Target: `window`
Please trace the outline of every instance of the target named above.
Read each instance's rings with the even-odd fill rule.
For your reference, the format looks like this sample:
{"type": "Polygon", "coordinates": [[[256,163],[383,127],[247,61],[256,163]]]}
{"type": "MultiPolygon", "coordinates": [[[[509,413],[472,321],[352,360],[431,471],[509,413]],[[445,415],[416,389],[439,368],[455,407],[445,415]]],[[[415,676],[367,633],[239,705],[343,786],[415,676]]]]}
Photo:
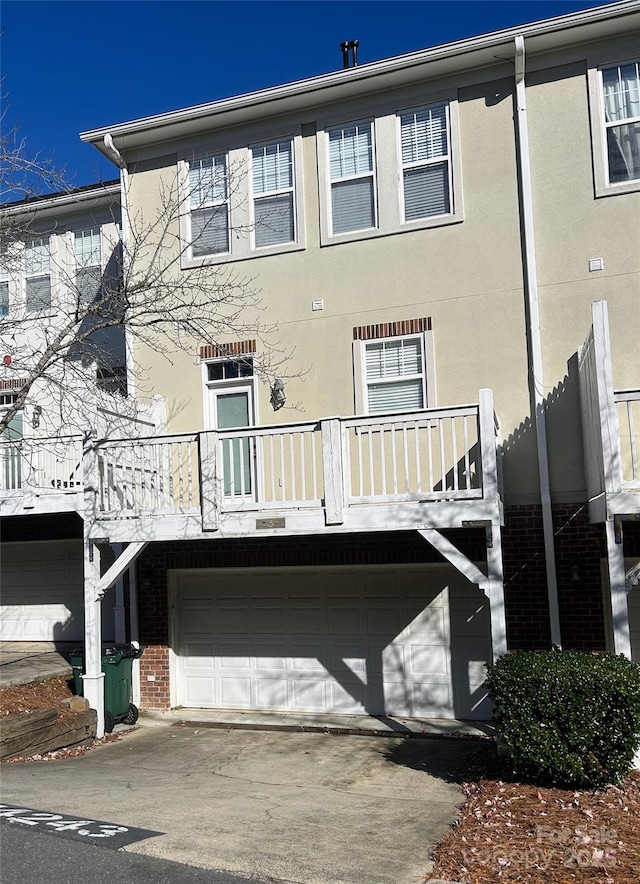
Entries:
{"type": "Polygon", "coordinates": [[[294,212],[294,184],[292,144],[290,139],[252,148],[252,178],[254,221],[254,242],[257,248],[295,241],[294,212]]]}
{"type": "Polygon", "coordinates": [[[225,154],[216,154],[191,159],[189,167],[189,196],[191,229],[190,234],[191,251],[194,258],[229,252],[229,218],[227,158],[225,154]]]}
{"type": "Polygon", "coordinates": [[[373,119],[339,124],[334,120],[318,121],[317,158],[320,183],[319,194],[322,245],[330,245],[463,221],[463,207],[461,191],[461,159],[459,146],[458,103],[454,93],[438,94],[427,104],[416,89],[414,106],[402,107],[382,97],[373,119]]]}
{"type": "Polygon", "coordinates": [[[425,406],[425,383],[424,358],[422,336],[367,342],[365,346],[366,408],[367,413],[407,410],[422,410],[425,406]]]}
{"type": "Polygon", "coordinates": [[[329,130],[328,137],[329,166],[331,195],[331,227],[333,234],[337,234],[376,227],[376,216],[372,122],[349,125],[329,130]]]}
{"type": "Polygon", "coordinates": [[[102,259],[101,236],[99,227],[75,232],[75,242],[74,246],[76,270],[75,275],[75,283],[78,300],[82,304],[89,304],[95,300],[99,294],[102,277],[102,259]]]}
{"type": "Polygon", "coordinates": [[[26,307],[27,312],[35,312],[51,307],[50,249],[48,237],[32,240],[25,245],[26,307]]]}
{"type": "Polygon", "coordinates": [[[0,317],[8,315],[9,311],[9,276],[7,271],[0,265],[0,317]]]}
{"type": "Polygon", "coordinates": [[[608,184],[617,184],[636,180],[640,180],[640,61],[601,69],[608,176],[608,184]]]}
{"type": "Polygon", "coordinates": [[[450,165],[447,104],[442,103],[399,114],[404,220],[409,221],[448,214],[450,210],[450,165]]]}

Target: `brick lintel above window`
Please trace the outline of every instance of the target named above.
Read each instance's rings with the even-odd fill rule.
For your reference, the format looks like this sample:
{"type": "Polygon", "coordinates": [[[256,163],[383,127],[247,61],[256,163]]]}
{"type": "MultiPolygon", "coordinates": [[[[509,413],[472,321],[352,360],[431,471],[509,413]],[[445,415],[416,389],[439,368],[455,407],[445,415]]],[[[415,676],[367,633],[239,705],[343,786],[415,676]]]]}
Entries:
{"type": "Polygon", "coordinates": [[[432,330],[431,319],[430,317],[421,318],[363,326],[353,327],[353,340],[370,340],[416,334],[432,330]]]}
{"type": "Polygon", "coordinates": [[[228,344],[210,344],[201,346],[199,355],[201,360],[213,359],[236,358],[242,356],[248,356],[256,354],[256,340],[246,340],[244,341],[232,342],[228,344]]]}

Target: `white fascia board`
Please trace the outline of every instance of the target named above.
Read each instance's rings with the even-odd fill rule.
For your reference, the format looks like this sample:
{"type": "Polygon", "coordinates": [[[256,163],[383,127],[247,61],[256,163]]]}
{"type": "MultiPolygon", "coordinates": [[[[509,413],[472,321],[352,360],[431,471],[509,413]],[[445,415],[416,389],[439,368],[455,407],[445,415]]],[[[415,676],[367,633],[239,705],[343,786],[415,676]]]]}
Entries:
{"type": "Polygon", "coordinates": [[[120,197],[120,182],[107,185],[97,185],[91,188],[65,192],[14,203],[10,203],[0,208],[0,215],[7,217],[16,217],[37,214],[43,217],[73,212],[85,208],[87,203],[111,205],[120,197]]]}
{"type": "Polygon", "coordinates": [[[344,100],[371,92],[402,86],[428,77],[435,78],[446,74],[496,64],[514,55],[513,45],[516,34],[525,37],[529,55],[617,35],[629,34],[632,29],[640,29],[640,0],[624,1],[482,35],[307,79],[208,103],[83,132],[79,135],[82,141],[91,143],[113,162],[113,157],[104,144],[105,136],[109,136],[118,150],[126,150],[187,136],[207,128],[223,127],[279,114],[298,111],[315,104],[344,100]],[[502,49],[502,56],[495,54],[502,49]]]}

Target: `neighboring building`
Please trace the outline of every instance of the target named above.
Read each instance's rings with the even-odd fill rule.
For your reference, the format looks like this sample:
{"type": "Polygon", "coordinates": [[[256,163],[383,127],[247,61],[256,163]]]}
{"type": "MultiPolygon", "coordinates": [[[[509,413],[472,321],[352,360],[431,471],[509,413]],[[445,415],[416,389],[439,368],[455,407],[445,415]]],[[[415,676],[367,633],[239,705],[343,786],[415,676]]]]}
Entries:
{"type": "MultiPolygon", "coordinates": [[[[640,550],[640,247],[640,3],[623,2],[356,67],[275,88],[82,134],[118,166],[129,219],[167,214],[167,195],[174,195],[163,247],[186,275],[195,269],[256,279],[266,322],[275,323],[286,351],[284,395],[298,409],[280,410],[282,386],[263,382],[257,369],[266,354],[259,338],[195,339],[167,360],[155,348],[133,347],[132,362],[166,401],[170,438],[104,444],[87,467],[100,481],[95,509],[86,511],[89,538],[130,546],[99,585],[96,563],[87,574],[101,588],[128,568],[137,589],[131,626],[147,649],[140,663],[142,705],[481,718],[491,714],[483,687],[484,663],[511,648],[575,647],[640,655],[640,589],[636,588],[640,550]]],[[[87,607],[87,637],[100,619],[98,603],[87,607]]]]}
{"type": "MultiPolygon", "coordinates": [[[[0,558],[2,582],[0,640],[82,642],[84,635],[83,552],[84,487],[82,435],[89,429],[98,436],[152,435],[156,424],[154,410],[127,398],[126,345],[122,326],[87,334],[92,309],[118,281],[120,261],[120,185],[118,180],[2,206],[3,244],[10,243],[2,259],[0,282],[0,418],[19,400],[28,385],[26,400],[0,436],[0,509],[2,540],[0,558]],[[49,361],[46,372],[32,381],[36,364],[51,345],[60,357],[49,361]]],[[[114,592],[104,607],[104,638],[113,641],[118,632],[114,592]]],[[[104,549],[105,563],[113,553],[104,549]]],[[[119,617],[124,617],[122,598],[119,617]]]]}

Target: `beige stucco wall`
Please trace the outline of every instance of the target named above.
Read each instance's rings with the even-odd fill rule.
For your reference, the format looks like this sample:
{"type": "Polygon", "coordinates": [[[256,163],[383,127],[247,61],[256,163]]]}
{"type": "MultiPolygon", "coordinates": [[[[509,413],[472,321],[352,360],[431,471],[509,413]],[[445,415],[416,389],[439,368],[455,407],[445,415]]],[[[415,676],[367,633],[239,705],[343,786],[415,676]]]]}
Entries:
{"type": "MultiPolygon", "coordinates": [[[[320,246],[316,141],[312,110],[305,116],[303,132],[304,219],[306,247],[301,251],[237,262],[236,270],[254,278],[261,291],[264,321],[278,323],[280,341],[293,352],[286,365],[288,401],[300,407],[272,413],[265,384],[258,385],[258,421],[263,424],[354,413],[352,330],[355,326],[427,316],[432,318],[438,406],[476,401],[479,387],[492,387],[505,441],[505,479],[508,504],[538,499],[535,442],[530,416],[512,79],[503,77],[476,85],[458,84],[464,221],[458,223],[327,246],[320,246]],[[311,311],[314,299],[324,299],[324,310],[311,311]]],[[[531,77],[528,94],[545,391],[548,401],[551,472],[555,500],[579,500],[585,496],[575,355],[589,328],[591,301],[606,297],[611,312],[615,384],[622,387],[638,383],[637,342],[640,338],[639,264],[640,194],[594,199],[585,64],[577,62],[531,77]],[[605,270],[589,274],[588,258],[603,257],[605,270]]],[[[153,391],[166,395],[170,431],[188,431],[203,427],[202,374],[197,355],[200,342],[193,342],[189,353],[171,353],[172,364],[154,349],[138,349],[146,380],[139,385],[138,395],[153,391]]],[[[175,180],[176,166],[163,160],[158,170],[150,158],[142,171],[132,174],[131,205],[148,215],[158,209],[158,192],[175,180]]],[[[362,114],[362,101],[353,110],[353,119],[362,114]]],[[[342,119],[349,119],[349,107],[342,109],[342,119]]]]}

